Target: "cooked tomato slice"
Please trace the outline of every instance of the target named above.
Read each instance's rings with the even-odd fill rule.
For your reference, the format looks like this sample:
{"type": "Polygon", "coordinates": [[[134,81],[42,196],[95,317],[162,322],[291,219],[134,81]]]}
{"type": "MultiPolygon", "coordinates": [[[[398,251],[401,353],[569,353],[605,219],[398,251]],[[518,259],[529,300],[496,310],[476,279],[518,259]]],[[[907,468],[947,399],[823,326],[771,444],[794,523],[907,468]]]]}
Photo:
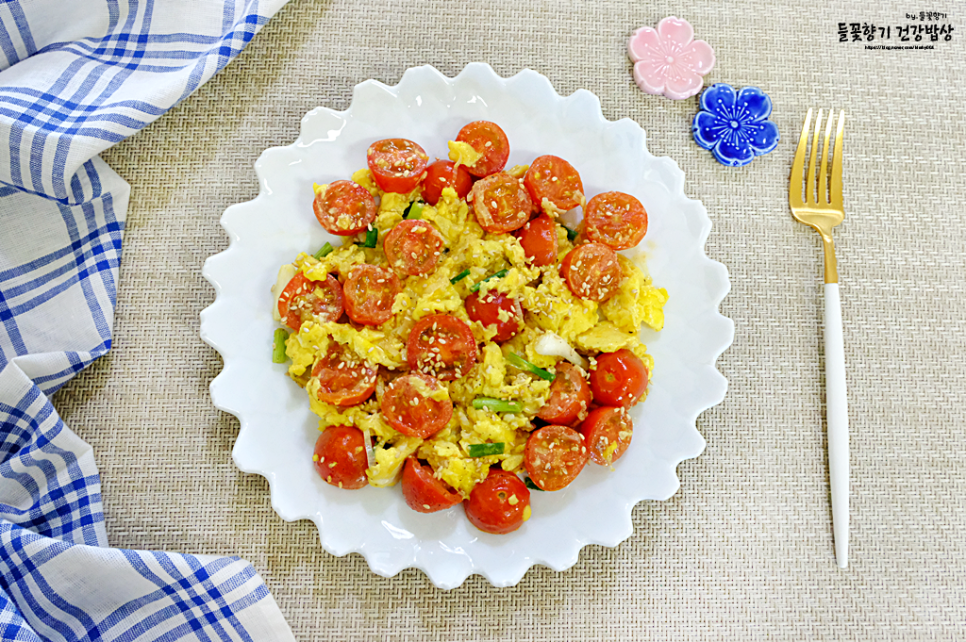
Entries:
{"type": "Polygon", "coordinates": [[[368,465],[363,433],[356,427],[341,425],[328,427],[318,438],[314,450],[314,468],[323,480],[332,485],[345,489],[357,489],[366,486],[368,482],[366,471],[368,465]]]}
{"type": "Polygon", "coordinates": [[[575,296],[585,299],[602,302],[617,293],[622,276],[622,272],[615,252],[603,243],[589,242],[576,247],[568,253],[561,264],[560,273],[575,296]]]}
{"type": "Polygon", "coordinates": [[[407,219],[400,222],[385,236],[383,247],[390,265],[396,270],[405,275],[416,276],[428,274],[435,269],[444,248],[444,240],[437,230],[428,221],[407,219]]]}
{"type": "Polygon", "coordinates": [[[617,407],[603,406],[593,410],[581,424],[579,428],[589,451],[591,461],[600,465],[610,465],[624,454],[630,443],[633,432],[633,423],[625,407],[617,407]]]}
{"type": "Polygon", "coordinates": [[[432,395],[438,391],[445,390],[445,386],[437,379],[428,375],[417,373],[401,376],[393,381],[382,395],[380,408],[387,422],[396,430],[406,435],[426,439],[443,429],[451,419],[453,412],[453,403],[448,399],[433,400],[432,395]]]}
{"type": "Polygon", "coordinates": [[[556,226],[552,219],[546,214],[542,214],[530,220],[515,232],[527,257],[536,266],[550,265],[556,262],[557,254],[557,237],[556,226]]]}
{"type": "Polygon", "coordinates": [[[363,264],[352,267],[343,288],[345,296],[345,310],[351,320],[364,325],[382,325],[392,317],[392,307],[401,286],[398,278],[392,270],[368,264],[363,264]]]}
{"type": "Polygon", "coordinates": [[[556,377],[551,385],[549,398],[537,413],[537,417],[552,424],[563,425],[573,424],[588,407],[592,399],[591,388],[580,369],[567,362],[561,362],[556,365],[556,377]]]}
{"type": "Polygon", "coordinates": [[[307,278],[302,272],[298,272],[285,287],[278,300],[278,311],[282,321],[298,332],[303,322],[311,320],[322,322],[337,322],[342,315],[344,303],[343,288],[335,277],[328,275],[325,281],[314,281],[307,278]]]}
{"type": "Polygon", "coordinates": [[[434,476],[432,467],[421,462],[414,457],[409,457],[405,463],[401,479],[402,492],[407,505],[414,510],[423,513],[431,513],[449,508],[463,501],[463,497],[442,481],[434,476]]]}
{"type": "Polygon", "coordinates": [[[327,353],[315,362],[311,375],[319,381],[318,397],[321,401],[341,406],[350,406],[363,402],[374,393],[376,384],[376,371],[365,361],[357,358],[341,345],[335,343],[327,353]]]}
{"type": "Polygon", "coordinates": [[[537,208],[541,208],[544,197],[558,210],[567,211],[584,203],[583,185],[579,175],[575,168],[567,161],[557,156],[545,155],[536,158],[530,166],[524,178],[524,182],[533,202],[537,208]]]}
{"type": "Polygon", "coordinates": [[[519,179],[503,172],[499,172],[477,181],[472,188],[472,201],[477,220],[483,229],[491,233],[500,233],[509,232],[523,227],[529,219],[532,208],[532,203],[528,193],[519,179]]]}
{"type": "Polygon", "coordinates": [[[596,195],[587,203],[584,216],[587,236],[592,240],[600,242],[616,250],[625,250],[635,246],[645,237],[648,222],[647,213],[640,201],[633,196],[620,192],[613,191],[596,195]]]}
{"type": "Polygon", "coordinates": [[[374,180],[384,192],[410,193],[423,178],[428,162],[428,156],[421,146],[407,139],[395,138],[377,141],[370,146],[367,152],[367,163],[374,180]]]}
{"type": "Polygon", "coordinates": [[[467,517],[471,523],[481,531],[494,534],[505,534],[517,530],[530,517],[530,492],[524,483],[514,474],[493,466],[489,471],[487,478],[475,486],[464,506],[467,517]]]}
{"type": "Polygon", "coordinates": [[[649,374],[642,360],[628,349],[622,349],[615,352],[602,354],[596,358],[596,366],[590,375],[590,383],[595,401],[600,405],[629,407],[637,403],[646,391],[649,379],[649,374]]]}
{"type": "Polygon", "coordinates": [[[337,235],[350,236],[366,230],[375,219],[377,214],[377,208],[373,197],[365,188],[351,181],[339,180],[330,184],[321,192],[316,195],[313,206],[315,214],[321,225],[329,232],[337,235]]]}
{"type": "Polygon", "coordinates": [[[523,326],[522,309],[518,301],[501,293],[491,291],[484,295],[479,292],[473,293],[465,299],[465,305],[469,318],[474,321],[478,321],[485,326],[494,325],[498,333],[491,340],[497,343],[503,343],[519,333],[523,326]]]}
{"type": "Polygon", "coordinates": [[[428,166],[422,186],[422,198],[428,203],[435,206],[438,202],[445,187],[452,187],[460,199],[465,198],[472,188],[473,182],[472,177],[464,165],[457,166],[453,161],[445,160],[438,160],[428,166]]]}
{"type": "Polygon", "coordinates": [[[532,432],[527,442],[524,454],[524,465],[532,481],[543,490],[552,491],[562,489],[571,483],[584,467],[590,457],[581,434],[569,427],[557,425],[549,425],[532,432]]]}
{"type": "Polygon", "coordinates": [[[471,166],[466,166],[469,173],[477,177],[485,177],[500,171],[505,167],[509,157],[510,148],[508,138],[502,129],[494,123],[489,121],[476,121],[468,124],[461,129],[457,136],[456,141],[467,143],[483,155],[471,166]]]}
{"type": "Polygon", "coordinates": [[[431,375],[443,381],[451,381],[466,375],[478,359],[478,348],[470,327],[462,320],[452,315],[443,314],[427,317],[417,322],[411,331],[407,343],[407,358],[409,369],[431,375]]]}

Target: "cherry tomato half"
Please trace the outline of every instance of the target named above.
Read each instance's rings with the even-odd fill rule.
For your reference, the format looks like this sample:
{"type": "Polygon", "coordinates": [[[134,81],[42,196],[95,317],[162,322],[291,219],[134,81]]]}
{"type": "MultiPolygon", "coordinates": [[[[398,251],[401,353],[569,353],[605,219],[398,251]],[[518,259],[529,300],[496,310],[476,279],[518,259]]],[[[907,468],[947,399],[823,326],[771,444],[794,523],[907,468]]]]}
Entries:
{"type": "Polygon", "coordinates": [[[365,325],[382,325],[392,317],[392,306],[401,287],[398,277],[390,269],[368,264],[363,264],[352,267],[344,286],[345,302],[345,310],[352,321],[365,325]]]}
{"type": "Polygon", "coordinates": [[[600,242],[616,250],[624,250],[636,246],[645,236],[648,223],[647,213],[640,201],[630,195],[620,192],[613,191],[596,195],[587,204],[584,217],[587,236],[592,240],[600,242]]]}
{"type": "Polygon", "coordinates": [[[592,411],[578,428],[583,436],[593,462],[600,465],[610,465],[624,454],[630,443],[633,432],[633,423],[625,407],[619,407],[601,406],[592,411]]]}
{"type": "Polygon", "coordinates": [[[477,177],[485,177],[500,171],[505,167],[509,157],[509,141],[504,131],[495,123],[487,121],[474,121],[463,127],[458,134],[456,140],[470,145],[483,156],[471,166],[466,166],[469,173],[477,177]]]}
{"type": "Polygon", "coordinates": [[[596,368],[590,373],[590,382],[595,402],[601,405],[629,407],[637,403],[646,391],[649,379],[649,374],[641,359],[627,349],[622,349],[615,352],[602,354],[597,357],[596,368]]]}
{"type": "Polygon", "coordinates": [[[318,438],[314,450],[314,468],[323,480],[332,485],[345,489],[357,489],[366,486],[368,482],[366,471],[368,464],[363,433],[356,427],[341,425],[328,427],[318,438]]]}
{"type": "Polygon", "coordinates": [[[431,513],[449,508],[464,501],[462,496],[447,485],[441,480],[435,477],[431,466],[424,464],[414,457],[409,457],[406,462],[403,469],[401,480],[402,492],[407,505],[414,510],[423,513],[431,513]]]}
{"type": "Polygon", "coordinates": [[[519,179],[503,172],[499,172],[477,181],[472,190],[474,211],[478,222],[483,229],[491,233],[500,233],[509,232],[523,227],[529,219],[532,208],[532,203],[528,193],[519,179]]]}
{"type": "Polygon", "coordinates": [[[380,408],[387,422],[396,430],[406,435],[426,439],[445,427],[452,417],[453,405],[449,399],[435,400],[431,398],[431,394],[446,388],[439,380],[428,375],[417,373],[404,375],[394,380],[387,388],[381,399],[380,408]]]}
{"type": "Polygon", "coordinates": [[[472,524],[482,531],[494,534],[504,534],[516,531],[530,516],[530,493],[525,484],[516,475],[493,466],[489,471],[487,478],[475,486],[464,506],[467,517],[472,524]]]}
{"type": "Polygon", "coordinates": [[[409,193],[422,181],[428,162],[428,156],[421,146],[407,139],[396,138],[376,141],[367,150],[367,162],[373,179],[384,192],[409,193]]]}
{"type": "Polygon", "coordinates": [[[428,166],[422,186],[422,198],[431,205],[435,206],[438,202],[444,188],[451,187],[455,190],[459,198],[464,199],[472,188],[473,178],[464,165],[456,166],[453,161],[445,160],[438,160],[428,166]]]}
{"type": "Polygon", "coordinates": [[[579,417],[581,413],[586,411],[592,399],[591,388],[580,369],[567,362],[561,362],[556,365],[556,376],[551,385],[549,398],[537,413],[537,417],[552,424],[563,425],[573,424],[579,417]]]}
{"type": "Polygon", "coordinates": [[[336,322],[342,315],[344,304],[343,289],[336,278],[329,274],[325,281],[311,281],[300,271],[288,283],[278,299],[278,311],[282,321],[298,332],[303,322],[311,320],[322,322],[336,322]]]}
{"type": "Polygon", "coordinates": [[[525,177],[524,182],[534,204],[540,208],[545,197],[553,206],[562,211],[567,211],[584,203],[583,186],[579,174],[573,166],[565,160],[556,156],[547,155],[536,158],[530,166],[525,177]]]}
{"type": "Polygon", "coordinates": [[[501,293],[491,291],[481,296],[480,292],[473,293],[464,300],[468,316],[471,320],[479,322],[485,326],[495,325],[497,333],[491,340],[497,343],[503,343],[519,333],[523,326],[523,315],[519,302],[501,293]]]}
{"type": "Polygon", "coordinates": [[[571,483],[585,466],[590,457],[581,434],[569,427],[550,424],[531,433],[527,441],[524,454],[524,465],[532,481],[541,489],[551,491],[562,489],[571,483]]]}
{"type": "Polygon", "coordinates": [[[384,239],[383,246],[390,266],[405,275],[416,276],[428,274],[435,269],[444,248],[444,240],[437,230],[427,221],[415,219],[408,219],[402,221],[392,228],[384,239]]]}
{"type": "Polygon", "coordinates": [[[322,226],[332,234],[347,236],[354,235],[365,230],[376,219],[377,209],[373,197],[365,188],[351,181],[339,180],[330,184],[320,193],[316,194],[313,206],[316,217],[322,226]]]}
{"type": "Polygon", "coordinates": [[[515,232],[527,257],[536,266],[550,265],[556,262],[557,254],[557,237],[556,226],[552,219],[546,214],[542,214],[530,220],[515,232]]]}
{"type": "Polygon", "coordinates": [[[339,344],[334,344],[327,353],[315,362],[312,372],[312,377],[317,378],[320,384],[317,395],[320,401],[340,406],[349,406],[364,402],[376,389],[376,372],[366,361],[360,360],[339,344]]]}
{"type": "Polygon", "coordinates": [[[451,381],[465,376],[478,360],[478,348],[470,327],[458,317],[444,314],[430,316],[418,321],[411,331],[407,343],[407,359],[410,369],[434,376],[443,381],[451,381]]]}
{"type": "Polygon", "coordinates": [[[575,296],[601,303],[617,293],[622,276],[622,272],[615,252],[603,243],[589,242],[576,247],[568,253],[561,264],[560,273],[575,296]]]}

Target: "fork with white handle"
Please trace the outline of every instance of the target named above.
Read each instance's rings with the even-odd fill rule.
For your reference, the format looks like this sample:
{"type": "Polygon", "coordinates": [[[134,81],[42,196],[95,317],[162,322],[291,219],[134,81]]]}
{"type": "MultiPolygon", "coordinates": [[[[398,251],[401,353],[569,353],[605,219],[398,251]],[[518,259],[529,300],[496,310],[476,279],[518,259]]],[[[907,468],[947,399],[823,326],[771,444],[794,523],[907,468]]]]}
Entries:
{"type": "Polygon", "coordinates": [[[789,202],[794,219],[815,229],[823,240],[825,272],[825,305],[824,324],[826,387],[827,437],[835,553],[838,566],[845,569],[848,564],[849,501],[849,439],[843,333],[837,267],[831,231],[844,220],[842,188],[842,155],[845,114],[841,111],[837,123],[830,173],[829,168],[829,151],[834,113],[830,111],[826,127],[820,167],[816,167],[822,120],[822,110],[818,110],[807,169],[805,163],[812,110],[808,109],[791,172],[789,202]]]}

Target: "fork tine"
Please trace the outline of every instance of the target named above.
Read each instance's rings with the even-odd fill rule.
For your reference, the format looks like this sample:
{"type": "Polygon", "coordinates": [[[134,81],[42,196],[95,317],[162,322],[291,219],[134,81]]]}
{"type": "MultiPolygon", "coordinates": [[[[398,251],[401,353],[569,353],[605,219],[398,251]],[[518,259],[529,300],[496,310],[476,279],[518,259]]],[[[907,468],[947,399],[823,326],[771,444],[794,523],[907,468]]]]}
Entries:
{"type": "Polygon", "coordinates": [[[812,114],[811,108],[809,107],[805,120],[793,163],[790,177],[789,202],[792,208],[800,208],[804,206],[802,199],[802,183],[804,174],[805,160],[809,130],[812,114]]]}
{"type": "Polygon", "coordinates": [[[831,172],[830,195],[830,204],[835,208],[839,210],[843,210],[843,201],[842,178],[843,161],[842,154],[843,147],[845,114],[843,109],[839,117],[836,132],[832,162],[831,172]]]}
{"type": "Polygon", "coordinates": [[[817,168],[816,161],[817,153],[819,146],[823,111],[819,108],[816,118],[812,144],[809,156],[809,161],[805,177],[805,186],[806,204],[813,206],[817,205],[815,194],[816,183],[815,176],[817,168]]]}
{"type": "MultiPolygon", "coordinates": [[[[834,115],[834,110],[830,110],[826,127],[819,174],[819,180],[817,196],[817,203],[822,204],[829,203],[829,199],[827,189],[828,161],[830,140],[834,115]]],[[[816,136],[818,133],[818,129],[816,129],[816,136]]]]}

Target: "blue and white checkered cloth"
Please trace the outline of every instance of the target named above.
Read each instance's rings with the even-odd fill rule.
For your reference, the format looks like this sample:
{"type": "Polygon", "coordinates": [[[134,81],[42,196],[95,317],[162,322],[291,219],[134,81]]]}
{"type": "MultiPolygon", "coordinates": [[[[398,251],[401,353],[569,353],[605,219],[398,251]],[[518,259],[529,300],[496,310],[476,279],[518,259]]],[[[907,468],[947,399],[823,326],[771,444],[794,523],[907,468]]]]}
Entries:
{"type": "Polygon", "coordinates": [[[129,186],[96,156],[109,146],[135,133],[195,90],[237,55],[286,0],[0,0],[0,640],[294,640],[267,588],[250,564],[235,557],[208,557],[108,548],[98,474],[91,448],[62,423],[47,396],[110,348],[118,273],[129,186]]]}

